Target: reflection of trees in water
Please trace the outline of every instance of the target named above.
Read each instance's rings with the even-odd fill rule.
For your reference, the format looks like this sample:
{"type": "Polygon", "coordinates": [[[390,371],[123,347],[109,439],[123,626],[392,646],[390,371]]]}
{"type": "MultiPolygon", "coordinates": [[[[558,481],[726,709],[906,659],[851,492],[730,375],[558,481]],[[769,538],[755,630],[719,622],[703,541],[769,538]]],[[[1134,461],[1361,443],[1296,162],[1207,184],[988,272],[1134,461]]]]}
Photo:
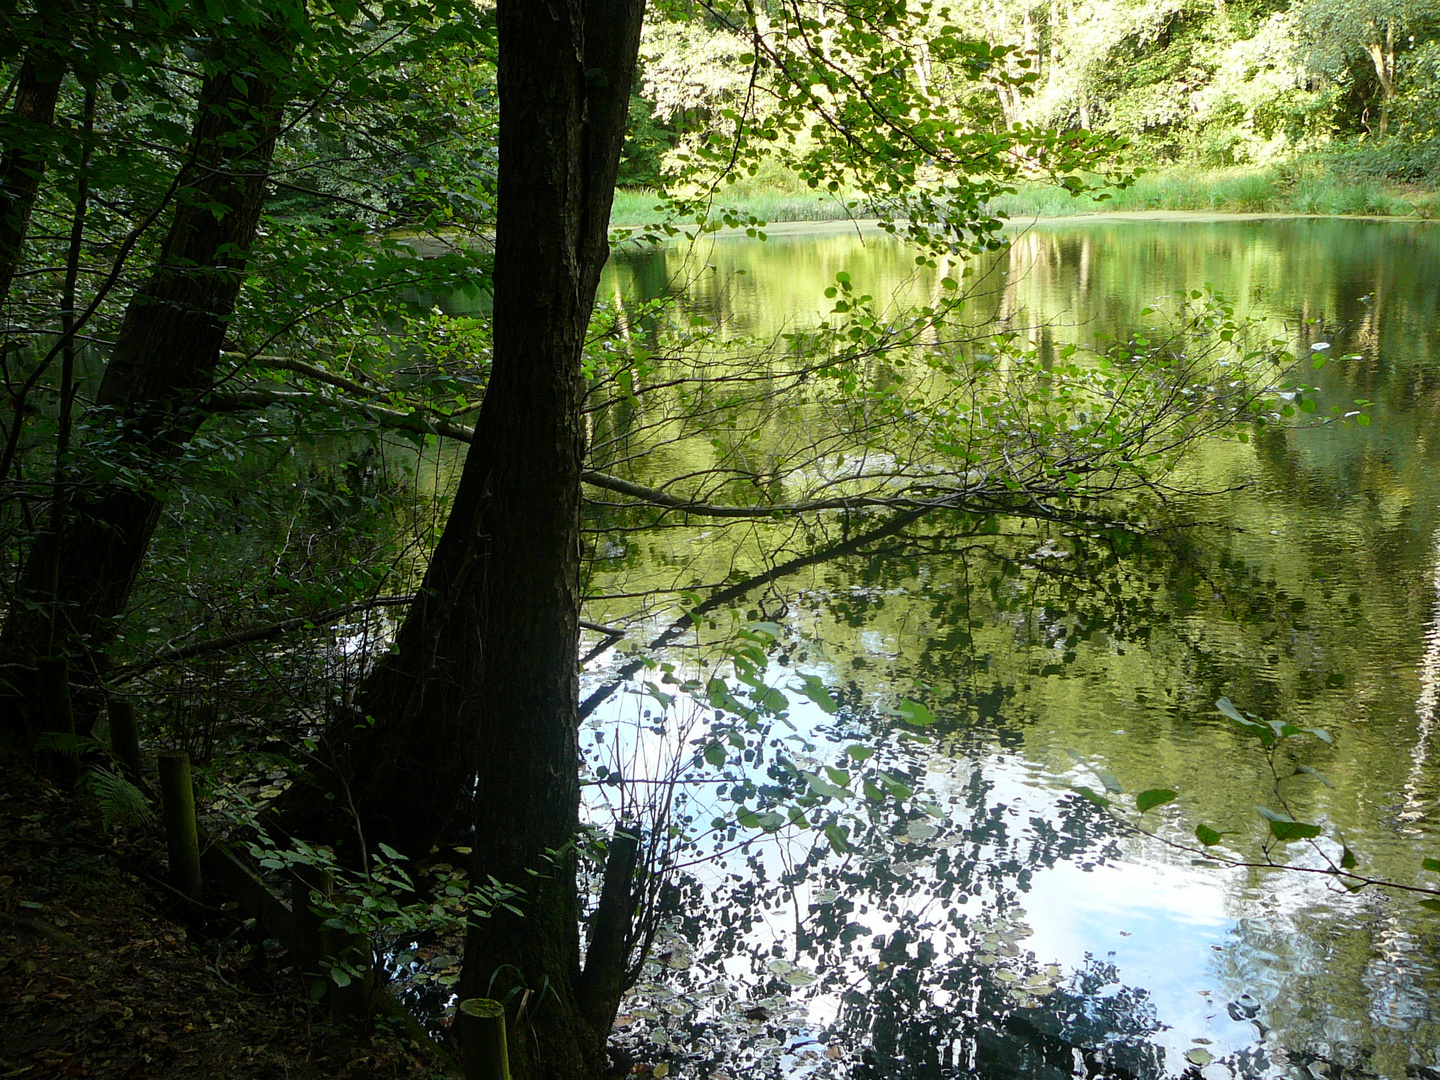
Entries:
{"type": "MultiPolygon", "coordinates": [[[[642,982],[638,1000],[655,1002],[653,1024],[636,1030],[655,1053],[654,1028],[669,1029],[668,1052],[735,1076],[801,1071],[808,1043],[816,1071],[833,1075],[921,1078],[975,1075],[996,1080],[1074,1076],[1159,1077],[1165,1052],[1149,1040],[1160,1027],[1144,990],[1123,986],[1113,966],[1092,960],[1078,972],[1044,964],[1024,946],[1023,899],[1034,873],[1062,862],[1102,863],[1114,856],[1117,824],[1077,798],[1062,798],[1052,818],[1025,817],[1026,810],[997,799],[983,763],[966,762],[934,794],[946,801],[944,818],[906,804],[873,809],[869,829],[844,856],[818,846],[786,858],[779,848],[752,851],[742,867],[681,883],[670,899],[670,911],[683,919],[642,982]],[[717,993],[721,970],[732,980],[717,993]]],[[[887,768],[914,781],[921,769],[890,745],[887,768]]]]}
{"type": "MultiPolygon", "coordinates": [[[[1276,718],[1302,718],[1342,734],[1343,757],[1318,762],[1347,795],[1305,794],[1303,810],[1379,846],[1394,823],[1366,792],[1412,778],[1409,814],[1431,799],[1414,754],[1427,755],[1428,731],[1413,731],[1434,709],[1375,668],[1410,674],[1434,595],[1429,585],[1433,523],[1428,436],[1436,410],[1434,304],[1437,294],[1431,248],[1397,261],[1385,248],[1394,234],[1375,228],[1349,247],[1334,240],[1364,232],[1349,224],[1278,226],[1274,244],[1258,246],[1251,228],[1208,226],[1204,245],[1157,245],[1150,259],[1184,282],[1211,281],[1275,315],[1323,318],[1296,340],[1332,342],[1332,355],[1366,344],[1364,362],[1333,363],[1316,376],[1334,399],[1377,398],[1376,424],[1362,432],[1272,432],[1206,459],[1200,479],[1213,488],[1260,479],[1251,490],[1194,510],[1222,527],[1161,537],[1009,522],[983,533],[977,522],[938,514],[856,557],[807,564],[807,575],[765,581],[764,611],[794,620],[807,639],[795,656],[844,686],[840,698],[859,713],[907,694],[921,698],[976,753],[1019,748],[1043,763],[1046,750],[1076,745],[1118,772],[1166,768],[1163,782],[1186,792],[1186,816],[1227,826],[1253,818],[1254,786],[1246,781],[1250,749],[1206,716],[1221,693],[1276,718]],[[1237,286],[1206,268],[1224,263],[1246,269],[1237,286]],[[1358,710],[1385,734],[1352,723],[1358,710]]],[[[976,961],[974,946],[1016,907],[1029,876],[1066,842],[1074,859],[1105,848],[1088,807],[1069,808],[1070,821],[1023,826],[970,801],[952,811],[974,837],[915,860],[893,840],[870,860],[751,861],[747,883],[682,886],[671,908],[712,961],[776,942],[783,953],[749,959],[744,1002],[728,991],[689,1011],[689,1026],[715,1053],[783,1035],[784,1000],[829,1001],[839,1034],[849,1043],[870,1042],[876,1076],[1143,1074],[1187,1067],[1159,1059],[1144,993],[1118,986],[1101,966],[1070,974],[1047,994],[1018,1005],[1001,969],[1033,975],[1016,955],[1009,967],[976,961]],[[817,982],[798,989],[769,963],[801,963],[817,982]],[[724,1017],[748,1003],[765,1016],[731,1025],[724,1017]],[[1128,1059],[1097,1055],[1107,1042],[1135,1047],[1128,1059]],[[812,907],[806,898],[830,887],[838,898],[812,907]]],[[[1235,982],[1232,1018],[1267,1022],[1256,1002],[1291,984],[1307,1006],[1271,1017],[1294,1062],[1331,1074],[1374,1067],[1364,1053],[1338,1054],[1311,1036],[1342,1016],[1358,1043],[1384,1044],[1388,1001],[1423,1002],[1429,974],[1396,988],[1384,980],[1415,940],[1407,933],[1368,931],[1329,908],[1298,927],[1278,973],[1235,982]],[[1323,943],[1342,938],[1374,962],[1341,962],[1323,943]]],[[[1061,227],[1012,251],[1005,287],[978,304],[1049,317],[1044,295],[1060,296],[1086,333],[1135,317],[1128,299],[1157,293],[1143,258],[1101,257],[1126,228],[1087,227],[1079,239],[1061,227]]],[[[652,572],[690,584],[704,565],[722,588],[750,571],[748,545],[771,544],[770,563],[824,547],[832,522],[808,532],[782,522],[746,528],[746,541],[728,545],[712,530],[688,550],[672,544],[665,562],[627,542],[632,591],[652,572]]],[[[811,277],[794,267],[781,291],[807,302],[839,264],[811,277]]],[[[1240,1076],[1260,1076],[1271,1066],[1259,1050],[1229,1061],[1240,1076]]],[[[760,283],[723,263],[704,288],[760,283]]],[[[617,444],[634,419],[617,413],[596,421],[617,444]]],[[[1245,928],[1241,952],[1267,949],[1263,924],[1245,928]]],[[[1377,853],[1377,867],[1410,867],[1409,851],[1377,853]]]]}

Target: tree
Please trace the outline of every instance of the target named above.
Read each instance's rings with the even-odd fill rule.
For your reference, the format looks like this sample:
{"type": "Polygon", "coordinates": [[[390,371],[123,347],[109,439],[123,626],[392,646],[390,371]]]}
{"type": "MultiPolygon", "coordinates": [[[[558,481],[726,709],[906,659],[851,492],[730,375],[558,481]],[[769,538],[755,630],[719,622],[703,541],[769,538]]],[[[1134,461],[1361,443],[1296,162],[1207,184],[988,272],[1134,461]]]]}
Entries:
{"type": "MultiPolygon", "coordinates": [[[[75,64],[84,130],[54,133],[63,147],[52,190],[44,190],[32,130],[24,126],[6,158],[30,186],[16,193],[2,270],[11,274],[22,258],[64,264],[59,298],[28,281],[10,297],[6,379],[12,421],[5,425],[0,467],[11,542],[22,551],[0,639],[14,729],[37,708],[35,662],[46,654],[67,658],[89,686],[98,686],[161,512],[188,466],[190,440],[224,403],[212,394],[225,347],[231,350],[224,366],[247,367],[250,354],[234,352],[248,337],[281,342],[324,310],[353,300],[333,276],[306,292],[290,280],[284,308],[266,312],[242,303],[242,285],[257,266],[253,251],[272,186],[295,187],[271,173],[277,143],[335,136],[337,112],[361,90],[386,105],[412,80],[402,66],[431,47],[442,53],[457,40],[484,39],[478,23],[445,4],[389,3],[383,32],[353,10],[248,4],[241,1],[204,18],[99,6],[88,49],[75,64]],[[62,218],[69,243],[56,252],[53,236],[25,246],[22,226],[37,195],[49,223],[62,218]],[[95,387],[76,376],[77,355],[107,340],[104,374],[95,387]],[[36,524],[37,489],[23,478],[48,455],[55,479],[45,490],[48,524],[36,524]],[[126,114],[131,95],[145,98],[137,118],[126,114]],[[135,269],[153,251],[154,269],[137,279],[135,269]],[[172,76],[156,60],[184,60],[172,76]],[[288,101],[298,96],[289,124],[280,123],[288,101]],[[56,333],[39,348],[26,335],[56,333]],[[109,89],[97,110],[96,84],[109,89]],[[151,237],[169,218],[162,243],[151,237]]],[[[341,226],[306,267],[345,251],[366,279],[356,287],[362,296],[424,281],[413,257],[356,258],[363,238],[341,226]]],[[[427,117],[404,117],[421,135],[405,132],[381,159],[382,121],[395,121],[394,108],[367,124],[368,165],[373,173],[410,159],[403,143],[430,136],[427,117]]],[[[270,290],[294,271],[270,242],[257,276],[270,290]]],[[[309,181],[333,188],[324,166],[311,155],[309,181]]],[[[359,203],[338,192],[300,189],[309,198],[359,203]]],[[[63,99],[59,72],[46,66],[47,88],[63,99]]],[[[49,39],[36,30],[28,53],[39,55],[49,39]]],[[[455,194],[436,184],[428,193],[444,204],[455,194]]],[[[42,4],[50,31],[56,7],[42,4]]],[[[46,279],[53,271],[36,269],[26,277],[46,279]]]]}
{"type": "Polygon", "coordinates": [[[14,103],[0,161],[0,307],[4,303],[20,259],[34,203],[47,163],[50,130],[66,66],[65,53],[68,32],[61,3],[46,3],[33,16],[35,26],[24,51],[16,78],[14,103]]]}
{"type": "MultiPolygon", "coordinates": [[[[8,609],[0,645],[11,669],[31,669],[39,655],[83,655],[93,675],[114,621],[123,611],[163,504],[153,489],[168,462],[173,462],[203,420],[202,397],[208,392],[259,220],[285,93],[279,82],[293,48],[289,27],[266,22],[242,45],[223,46],[201,90],[189,157],[172,187],[175,210],[155,268],[128,306],[95,403],[115,418],[114,445],[125,478],[109,483],[90,476],[59,491],[51,527],[35,536],[20,584],[21,602],[8,609]]],[[[37,696],[23,676],[11,675],[13,697],[29,712],[37,696]]],[[[63,334],[51,357],[66,347],[63,334]]]]}
{"type": "Polygon", "coordinates": [[[1336,70],[1344,66],[1356,51],[1363,53],[1373,68],[1379,96],[1379,116],[1374,131],[1382,139],[1388,132],[1391,110],[1396,94],[1396,47],[1422,25],[1434,21],[1434,6],[1418,0],[1306,0],[1301,11],[1301,26],[1311,63],[1323,69],[1336,70]]]}
{"type": "MultiPolygon", "coordinates": [[[[494,275],[494,352],[490,377],[450,516],[393,648],[366,681],[352,713],[328,732],[337,748],[330,784],[352,804],[366,845],[380,840],[422,855],[455,814],[467,809],[474,826],[472,879],[521,884],[523,915],[501,910],[473,924],[467,937],[461,997],[498,996],[508,1001],[517,1076],[568,1078],[595,1075],[626,978],[635,845],[623,831],[613,839],[582,971],[575,855],[579,804],[576,696],[580,492],[584,446],[581,354],[601,267],[606,259],[608,216],[638,50],[642,5],[636,0],[576,0],[551,12],[504,0],[498,10],[499,176],[494,275]]],[[[906,57],[906,10],[859,2],[817,17],[797,7],[778,28],[745,11],[710,14],[750,41],[748,61],[779,103],[762,116],[730,110],[730,129],[701,143],[695,156],[723,177],[762,151],[777,155],[814,187],[862,184],[896,214],[905,213],[910,234],[940,250],[991,245],[998,224],[983,204],[1013,177],[1037,168],[1063,175],[1101,162],[1113,145],[1088,135],[1015,127],[1003,138],[965,124],[968,109],[929,98],[906,57]]],[[[1007,52],[948,30],[932,45],[930,61],[977,79],[1029,79],[1005,68],[1007,52]]],[[[866,341],[866,302],[857,296],[836,339],[866,341]]]]}

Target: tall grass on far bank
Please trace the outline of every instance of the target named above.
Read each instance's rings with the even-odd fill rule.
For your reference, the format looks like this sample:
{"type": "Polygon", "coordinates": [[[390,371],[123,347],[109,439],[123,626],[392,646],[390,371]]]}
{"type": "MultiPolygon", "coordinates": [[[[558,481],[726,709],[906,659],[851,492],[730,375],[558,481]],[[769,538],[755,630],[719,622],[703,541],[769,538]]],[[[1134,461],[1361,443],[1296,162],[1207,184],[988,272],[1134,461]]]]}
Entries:
{"type": "MultiPolygon", "coordinates": [[[[1015,221],[1091,214],[1172,211],[1440,218],[1440,193],[1334,170],[1323,161],[1303,158],[1273,166],[1206,170],[1176,167],[1142,174],[1130,188],[1110,192],[1108,198],[1074,197],[1055,186],[1038,182],[1024,185],[1016,193],[992,201],[990,210],[1015,221]]],[[[770,223],[802,221],[842,220],[850,216],[841,201],[790,183],[774,184],[775,177],[765,177],[771,184],[744,182],[718,190],[715,205],[730,207],[770,223]]],[[[656,221],[656,194],[644,189],[626,189],[617,191],[611,222],[619,227],[656,221]]],[[[871,216],[862,207],[854,216],[871,216]]]]}
{"type": "MultiPolygon", "coordinates": [[[[848,216],[843,204],[835,199],[815,192],[793,192],[761,189],[739,190],[721,188],[716,194],[713,206],[731,208],[770,223],[781,222],[842,220],[848,216]]],[[[647,224],[662,216],[655,210],[660,197],[652,190],[633,189],[616,189],[611,218],[612,226],[620,227],[647,224]]]]}
{"type": "Polygon", "coordinates": [[[1130,188],[1110,192],[1109,198],[1072,197],[1062,190],[1039,183],[1025,185],[1015,194],[991,202],[991,210],[1013,219],[1042,218],[1081,214],[1156,211],[1207,211],[1221,213],[1256,213],[1389,216],[1429,218],[1440,216],[1440,203],[1435,192],[1410,190],[1374,179],[1351,177],[1295,162],[1264,168],[1237,168],[1213,170],[1181,169],[1159,170],[1141,175],[1130,188]]]}

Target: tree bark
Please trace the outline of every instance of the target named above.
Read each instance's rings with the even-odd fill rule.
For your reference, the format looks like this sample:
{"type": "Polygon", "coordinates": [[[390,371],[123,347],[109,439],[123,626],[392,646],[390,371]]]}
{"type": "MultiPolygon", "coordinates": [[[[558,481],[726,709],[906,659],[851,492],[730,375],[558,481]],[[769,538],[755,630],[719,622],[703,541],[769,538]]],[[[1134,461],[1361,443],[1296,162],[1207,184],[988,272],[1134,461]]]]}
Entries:
{"type": "Polygon", "coordinates": [[[52,1],[39,4],[39,35],[27,50],[17,77],[11,120],[11,143],[0,157],[0,308],[6,303],[13,279],[21,261],[30,218],[47,164],[47,143],[66,66],[63,53],[67,42],[60,5],[52,1]]]}
{"type": "Polygon", "coordinates": [[[498,7],[499,183],[495,262],[493,368],[450,517],[395,647],[368,678],[357,703],[367,720],[339,733],[353,798],[369,838],[386,839],[405,852],[423,852],[473,794],[473,881],[489,877],[524,888],[523,917],[501,910],[474,923],[467,937],[461,995],[504,1000],[510,1017],[512,1066],[516,1079],[593,1077],[597,1072],[620,992],[597,971],[587,982],[605,1000],[580,1001],[579,907],[574,849],[579,822],[577,706],[581,467],[584,448],[582,350],[601,270],[608,256],[608,222],[638,48],[644,0],[558,0],[553,4],[502,0],[498,7]]]}
{"type": "Polygon", "coordinates": [[[257,40],[253,46],[202,85],[187,180],[178,191],[176,210],[154,271],[128,304],[95,404],[109,413],[98,422],[113,422],[116,464],[143,482],[128,484],[72,477],[62,533],[43,532],[34,539],[19,583],[22,602],[11,605],[0,639],[0,653],[22,717],[31,711],[26,674],[40,653],[71,655],[81,679],[97,670],[129,595],[164,503],[156,489],[199,426],[229,318],[233,313],[264,200],[269,165],[280,120],[279,77],[288,66],[289,48],[280,40],[257,40]]]}
{"type": "Polygon", "coordinates": [[[1376,34],[1366,47],[1375,69],[1381,92],[1381,108],[1377,134],[1381,139],[1387,135],[1390,109],[1394,95],[1395,50],[1394,39],[1394,23],[1388,22],[1383,35],[1383,40],[1378,26],[1374,26],[1376,34]]]}

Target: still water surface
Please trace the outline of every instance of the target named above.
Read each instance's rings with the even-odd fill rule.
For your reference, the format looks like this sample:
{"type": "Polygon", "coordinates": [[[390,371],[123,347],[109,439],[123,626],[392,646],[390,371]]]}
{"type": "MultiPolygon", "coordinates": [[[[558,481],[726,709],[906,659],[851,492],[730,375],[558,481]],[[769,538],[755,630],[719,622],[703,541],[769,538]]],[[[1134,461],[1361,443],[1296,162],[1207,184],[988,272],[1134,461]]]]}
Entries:
{"type": "MultiPolygon", "coordinates": [[[[1334,747],[1311,740],[1281,766],[1309,765],[1332,783],[1286,781],[1295,808],[1355,851],[1364,870],[1405,883],[1437,883],[1420,861],[1440,854],[1440,747],[1435,733],[1440,643],[1440,228],[1338,220],[1108,220],[1049,223],[1018,231],[1010,250],[974,263],[972,319],[1015,329],[1042,349],[1128,332],[1146,306],[1174,290],[1213,286],[1301,353],[1329,342],[1321,404],[1373,401],[1373,424],[1261,431],[1247,444],[1216,444],[1187,466],[1187,483],[1218,494],[1184,500],[1176,512],[1189,526],[1118,554],[1092,538],[1016,527],[981,552],[942,542],[938,527],[883,552],[818,564],[777,584],[759,604],[794,635],[776,679],[818,674],[845,702],[838,719],[795,705],[791,719],[821,750],[873,736],[877,711],[907,696],[926,703],[940,721],[925,747],[881,736],[879,752],[944,811],[890,824],[872,847],[845,859],[811,853],[814,839],[695,870],[622,1023],[640,1056],[682,1075],[734,1077],[759,1070],[906,1077],[1221,1076],[1440,1076],[1440,916],[1374,890],[1349,896],[1317,876],[1219,868],[1121,828],[1072,792],[1105,772],[1126,792],[1175,787],[1181,798],[1146,818],[1159,836],[1186,840],[1200,823],[1237,833],[1231,850],[1254,855],[1273,785],[1257,747],[1213,708],[1222,695],[1254,714],[1330,731],[1334,747]]],[[[767,339],[822,318],[836,271],[849,271],[859,290],[903,304],[932,297],[941,272],[915,271],[913,254],[884,235],[834,227],[617,257],[601,293],[630,307],[670,289],[734,338],[767,339]]],[[[644,624],[635,594],[758,568],[767,528],[698,526],[614,536],[598,545],[591,618],[644,624]]],[[[621,694],[589,721],[593,730],[634,721],[646,704],[621,694]]],[[[1292,843],[1275,858],[1317,866],[1317,856],[1292,843]]]]}

